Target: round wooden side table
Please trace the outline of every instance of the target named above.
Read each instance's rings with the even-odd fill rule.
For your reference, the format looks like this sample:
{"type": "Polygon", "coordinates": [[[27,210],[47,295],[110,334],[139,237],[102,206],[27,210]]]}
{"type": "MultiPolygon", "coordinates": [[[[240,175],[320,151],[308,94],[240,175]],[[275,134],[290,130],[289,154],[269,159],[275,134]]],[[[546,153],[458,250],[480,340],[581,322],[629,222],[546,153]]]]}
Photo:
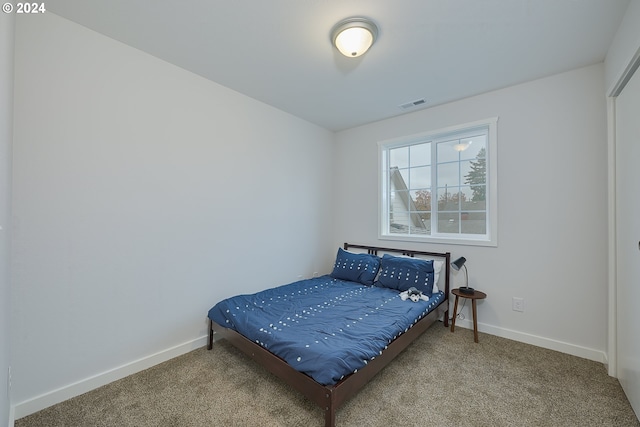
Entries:
{"type": "Polygon", "coordinates": [[[477,344],[478,342],[477,313],[476,302],[479,299],[484,299],[488,296],[485,293],[477,290],[470,294],[461,292],[459,288],[451,290],[452,294],[456,296],[454,305],[453,316],[451,327],[451,332],[454,332],[456,319],[457,315],[457,310],[458,302],[460,297],[464,298],[471,299],[472,303],[473,322],[474,332],[474,340],[477,344]]]}

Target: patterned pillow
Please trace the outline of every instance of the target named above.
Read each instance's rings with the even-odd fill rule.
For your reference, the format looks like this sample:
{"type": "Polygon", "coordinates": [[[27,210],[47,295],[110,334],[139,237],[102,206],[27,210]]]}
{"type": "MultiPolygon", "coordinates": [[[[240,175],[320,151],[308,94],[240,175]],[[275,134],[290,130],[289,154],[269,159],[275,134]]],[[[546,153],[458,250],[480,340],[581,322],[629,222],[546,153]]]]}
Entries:
{"type": "Polygon", "coordinates": [[[407,290],[411,287],[415,287],[425,295],[431,297],[433,291],[434,275],[433,260],[426,260],[413,258],[397,257],[386,254],[381,258],[381,264],[380,273],[374,285],[380,287],[395,289],[402,292],[407,290]]]}
{"type": "Polygon", "coordinates": [[[365,285],[372,286],[380,265],[380,258],[374,255],[366,254],[360,254],[349,252],[339,248],[333,270],[331,274],[333,278],[358,282],[365,285]]]}

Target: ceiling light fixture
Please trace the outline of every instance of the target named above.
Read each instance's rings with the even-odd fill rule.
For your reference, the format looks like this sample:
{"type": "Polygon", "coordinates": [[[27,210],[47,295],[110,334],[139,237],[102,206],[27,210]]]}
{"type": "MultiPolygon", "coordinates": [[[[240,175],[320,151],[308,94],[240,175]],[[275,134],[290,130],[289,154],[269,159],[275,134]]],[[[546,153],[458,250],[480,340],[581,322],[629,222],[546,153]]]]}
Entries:
{"type": "Polygon", "coordinates": [[[378,29],[374,22],[366,18],[358,17],[351,17],[338,22],[333,28],[331,32],[331,39],[334,46],[344,55],[348,57],[357,57],[362,55],[372,46],[376,39],[378,33],[378,29]]]}

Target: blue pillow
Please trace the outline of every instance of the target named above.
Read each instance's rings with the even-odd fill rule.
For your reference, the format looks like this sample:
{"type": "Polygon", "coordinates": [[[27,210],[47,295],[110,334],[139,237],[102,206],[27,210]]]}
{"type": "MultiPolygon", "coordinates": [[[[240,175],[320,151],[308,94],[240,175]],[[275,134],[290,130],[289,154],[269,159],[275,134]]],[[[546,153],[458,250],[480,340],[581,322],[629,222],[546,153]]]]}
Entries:
{"type": "Polygon", "coordinates": [[[433,260],[427,260],[403,257],[396,257],[386,254],[381,259],[380,273],[375,283],[375,286],[395,289],[401,292],[405,291],[412,287],[416,288],[428,297],[431,297],[433,291],[434,277],[433,260]]]}
{"type": "Polygon", "coordinates": [[[339,279],[357,282],[371,287],[378,271],[380,264],[380,260],[378,256],[367,254],[358,254],[346,251],[339,247],[331,277],[339,279]]]}

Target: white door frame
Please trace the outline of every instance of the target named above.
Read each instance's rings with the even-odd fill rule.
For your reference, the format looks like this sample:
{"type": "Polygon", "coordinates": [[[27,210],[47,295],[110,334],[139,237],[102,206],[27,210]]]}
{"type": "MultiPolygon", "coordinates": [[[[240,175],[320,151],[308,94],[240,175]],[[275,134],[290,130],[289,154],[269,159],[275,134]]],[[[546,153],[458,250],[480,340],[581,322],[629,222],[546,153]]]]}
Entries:
{"type": "Polygon", "coordinates": [[[640,66],[640,47],[635,54],[609,93],[607,99],[607,157],[608,179],[608,335],[607,350],[608,374],[617,378],[617,276],[616,271],[617,248],[616,199],[616,122],[615,99],[622,91],[635,72],[640,66]]]}
{"type": "Polygon", "coordinates": [[[617,257],[616,218],[616,143],[615,135],[616,131],[615,108],[615,97],[610,95],[607,99],[607,153],[608,195],[607,199],[608,207],[608,297],[608,319],[607,364],[608,374],[613,377],[617,377],[617,288],[616,261],[617,257]]]}

